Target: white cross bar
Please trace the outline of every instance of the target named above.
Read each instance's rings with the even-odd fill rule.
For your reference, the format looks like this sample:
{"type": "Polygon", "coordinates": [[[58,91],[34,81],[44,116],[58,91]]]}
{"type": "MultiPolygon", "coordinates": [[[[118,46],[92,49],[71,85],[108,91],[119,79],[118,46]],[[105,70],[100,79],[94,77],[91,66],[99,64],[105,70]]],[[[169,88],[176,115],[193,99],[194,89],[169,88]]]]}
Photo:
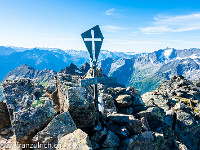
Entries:
{"type": "Polygon", "coordinates": [[[102,41],[102,39],[100,38],[94,38],[94,30],[91,30],[91,34],[92,38],[84,38],[84,41],[91,41],[92,43],[92,50],[95,50],[95,41],[102,41]]]}

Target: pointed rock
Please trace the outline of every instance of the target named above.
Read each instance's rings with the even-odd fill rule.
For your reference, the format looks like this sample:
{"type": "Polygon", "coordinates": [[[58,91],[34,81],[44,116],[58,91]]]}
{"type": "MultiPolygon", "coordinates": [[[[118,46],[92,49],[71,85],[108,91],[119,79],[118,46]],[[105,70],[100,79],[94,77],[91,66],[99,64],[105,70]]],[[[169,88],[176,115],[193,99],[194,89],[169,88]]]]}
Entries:
{"type": "Polygon", "coordinates": [[[71,133],[66,135],[60,139],[59,139],[58,143],[58,147],[57,150],[84,150],[82,149],[87,150],[92,150],[92,145],[88,135],[80,129],[79,129],[75,130],[75,131],[71,133]]]}
{"type": "Polygon", "coordinates": [[[33,137],[32,141],[35,143],[39,142],[42,143],[46,143],[44,144],[50,143],[57,144],[58,139],[62,137],[67,134],[71,133],[75,130],[77,129],[75,124],[71,117],[70,113],[68,112],[64,112],[64,113],[57,115],[43,130],[39,132],[33,137]]]}

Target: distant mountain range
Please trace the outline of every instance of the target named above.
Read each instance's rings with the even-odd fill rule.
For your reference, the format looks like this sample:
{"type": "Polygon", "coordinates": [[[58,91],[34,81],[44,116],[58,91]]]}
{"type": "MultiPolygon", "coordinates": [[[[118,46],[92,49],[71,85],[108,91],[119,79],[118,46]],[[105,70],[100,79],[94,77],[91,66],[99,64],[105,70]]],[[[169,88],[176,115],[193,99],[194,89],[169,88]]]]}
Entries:
{"type": "Polygon", "coordinates": [[[118,82],[127,86],[134,86],[139,90],[141,94],[143,94],[149,91],[155,90],[162,81],[170,79],[173,75],[181,75],[185,76],[188,80],[194,80],[200,78],[200,49],[193,48],[193,49],[178,50],[170,48],[166,48],[168,49],[159,50],[151,53],[139,54],[134,55],[133,58],[129,59],[121,58],[122,59],[109,58],[100,61],[99,66],[103,68],[105,74],[109,76],[114,76],[118,77],[118,82]]]}
{"type": "MultiPolygon", "coordinates": [[[[72,63],[76,64],[79,68],[83,63],[87,62],[90,63],[89,56],[89,55],[87,51],[66,50],[54,49],[49,49],[45,48],[43,49],[39,48],[29,49],[23,48],[9,47],[5,47],[1,46],[0,49],[0,80],[2,80],[5,75],[12,70],[21,65],[26,64],[31,66],[36,69],[41,70],[45,69],[45,68],[53,70],[58,72],[59,71],[72,63]]],[[[132,53],[115,52],[111,52],[106,50],[102,50],[99,57],[99,60],[108,58],[109,57],[117,59],[122,58],[131,58],[133,57],[132,53]]]]}
{"type": "MultiPolygon", "coordinates": [[[[182,75],[191,80],[200,78],[200,49],[192,48],[193,49],[178,50],[170,48],[163,49],[150,53],[143,53],[139,54],[118,52],[111,52],[107,50],[101,50],[99,60],[98,66],[103,68],[104,74],[111,76],[115,76],[118,78],[118,82],[126,86],[134,86],[139,90],[141,94],[145,93],[149,91],[155,90],[162,81],[167,80],[174,75],[182,75]]],[[[77,73],[83,63],[88,62],[89,64],[89,55],[87,51],[66,50],[42,48],[27,49],[25,48],[7,47],[0,47],[0,80],[2,80],[5,75],[12,77],[13,72],[10,71],[21,65],[26,64],[33,67],[32,69],[27,69],[32,71],[35,76],[40,72],[42,73],[48,70],[53,70],[57,72],[64,68],[66,68],[62,71],[66,71],[70,73],[77,73]],[[71,63],[75,64],[77,67],[73,66],[69,67],[71,63]],[[33,71],[34,68],[37,71],[33,71]]],[[[20,75],[26,74],[28,73],[22,71],[20,75]]],[[[16,76],[16,69],[15,71],[14,71],[16,76]]],[[[89,68],[88,64],[86,67],[89,68]]],[[[27,68],[27,66],[23,67],[27,68]]]]}

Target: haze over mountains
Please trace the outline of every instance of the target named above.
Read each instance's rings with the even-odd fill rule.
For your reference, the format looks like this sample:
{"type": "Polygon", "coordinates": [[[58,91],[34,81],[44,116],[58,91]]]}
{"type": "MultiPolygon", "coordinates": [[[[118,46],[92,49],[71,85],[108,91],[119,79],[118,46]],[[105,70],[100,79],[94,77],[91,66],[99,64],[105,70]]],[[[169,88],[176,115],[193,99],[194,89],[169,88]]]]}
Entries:
{"type": "MultiPolygon", "coordinates": [[[[131,53],[116,52],[112,52],[105,50],[101,50],[99,58],[98,66],[103,68],[103,73],[109,76],[114,76],[118,78],[118,82],[126,86],[134,86],[143,94],[149,91],[155,90],[162,81],[168,79],[174,75],[182,75],[191,80],[195,79],[200,78],[200,71],[199,67],[200,63],[200,49],[192,48],[193,49],[178,50],[170,48],[160,50],[150,53],[135,54],[131,53]]],[[[25,48],[5,47],[0,47],[0,81],[9,72],[19,66],[25,64],[32,67],[37,70],[44,70],[45,68],[56,71],[59,71],[72,63],[79,67],[84,63],[87,62],[89,63],[89,55],[87,51],[83,51],[69,50],[66,51],[58,49],[41,49],[35,48],[26,50],[25,48]]]]}

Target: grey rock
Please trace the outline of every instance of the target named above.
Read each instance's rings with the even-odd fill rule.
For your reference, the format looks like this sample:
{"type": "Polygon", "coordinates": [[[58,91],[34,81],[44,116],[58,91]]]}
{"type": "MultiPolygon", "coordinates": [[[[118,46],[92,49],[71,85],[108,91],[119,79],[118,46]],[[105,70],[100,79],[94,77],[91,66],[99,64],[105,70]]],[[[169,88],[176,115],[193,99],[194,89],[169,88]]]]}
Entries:
{"type": "Polygon", "coordinates": [[[119,146],[119,143],[120,141],[117,135],[111,131],[109,130],[107,134],[107,136],[103,144],[101,145],[106,148],[110,148],[119,146]]]}
{"type": "Polygon", "coordinates": [[[130,106],[128,107],[132,106],[132,102],[131,95],[123,94],[125,95],[119,95],[116,99],[118,105],[116,105],[120,108],[126,107],[130,106]]]}
{"type": "Polygon", "coordinates": [[[142,99],[146,106],[155,107],[160,107],[166,111],[169,110],[169,106],[167,105],[168,101],[167,97],[164,96],[160,94],[156,94],[153,92],[149,92],[147,93],[146,93],[142,95],[142,99]]]}
{"type": "Polygon", "coordinates": [[[137,115],[138,117],[142,118],[143,117],[147,118],[148,121],[150,118],[162,118],[164,115],[165,114],[163,109],[158,107],[149,107],[147,110],[139,112],[137,115]]]}
{"type": "Polygon", "coordinates": [[[124,108],[120,109],[120,111],[119,112],[123,114],[125,114],[132,115],[133,113],[133,108],[131,107],[127,107],[129,108],[124,108]]]}
{"type": "Polygon", "coordinates": [[[114,147],[110,148],[101,148],[101,150],[118,150],[118,148],[117,147],[114,147]]]}
{"type": "Polygon", "coordinates": [[[91,140],[98,143],[102,140],[103,136],[105,136],[107,133],[107,131],[105,127],[102,131],[95,132],[95,133],[91,138],[91,140]]]}
{"type": "Polygon", "coordinates": [[[149,131],[150,129],[150,127],[149,127],[147,119],[144,117],[142,117],[141,120],[142,126],[142,130],[145,131],[149,131]]]}
{"type": "Polygon", "coordinates": [[[10,125],[11,123],[10,122],[10,118],[9,113],[7,108],[6,103],[5,103],[2,101],[0,101],[0,129],[10,125]]]}
{"type": "Polygon", "coordinates": [[[140,120],[136,119],[135,119],[133,115],[117,114],[111,114],[113,115],[109,115],[108,118],[113,122],[120,126],[126,126],[126,127],[130,133],[130,134],[134,135],[132,134],[136,134],[141,133],[142,129],[142,122],[140,120]]]}
{"type": "Polygon", "coordinates": [[[159,86],[158,91],[160,93],[163,95],[165,95],[171,97],[171,98],[176,96],[184,98],[186,98],[191,99],[189,98],[196,99],[200,99],[200,98],[197,93],[199,93],[200,92],[197,87],[196,89],[195,86],[191,81],[190,81],[186,79],[182,76],[174,76],[169,80],[164,82],[159,86]],[[195,93],[197,94],[194,94],[195,93]]]}
{"type": "Polygon", "coordinates": [[[56,92],[56,81],[57,80],[53,79],[49,81],[46,87],[47,88],[45,88],[47,93],[52,94],[55,90],[56,92]]]}
{"type": "Polygon", "coordinates": [[[93,150],[98,149],[99,149],[99,144],[93,141],[91,141],[92,149],[95,149],[93,150]]]}
{"type": "Polygon", "coordinates": [[[155,149],[155,147],[153,143],[154,138],[151,131],[147,131],[145,132],[144,132],[139,135],[135,135],[132,137],[124,140],[122,144],[119,149],[121,150],[125,149],[130,150],[137,150],[139,149],[144,150],[155,149]]]}
{"type": "Polygon", "coordinates": [[[155,149],[158,150],[171,150],[171,148],[169,144],[167,143],[167,139],[165,139],[163,134],[162,133],[158,133],[154,132],[153,134],[155,141],[154,140],[155,149]]]}
{"type": "Polygon", "coordinates": [[[69,111],[75,123],[78,128],[84,128],[91,127],[95,125],[96,115],[95,107],[94,104],[92,90],[91,93],[87,91],[91,90],[91,88],[90,87],[86,87],[84,88],[80,87],[79,82],[80,77],[67,75],[68,74],[63,74],[59,73],[57,77],[58,91],[58,95],[60,108],[60,112],[62,112],[69,111]]]}
{"type": "Polygon", "coordinates": [[[140,120],[136,119],[135,120],[131,120],[127,126],[126,124],[126,127],[131,135],[140,134],[142,131],[142,122],[140,120]]]}
{"type": "Polygon", "coordinates": [[[115,106],[113,98],[110,94],[102,93],[101,95],[103,100],[104,106],[103,105],[104,109],[104,112],[106,115],[112,113],[116,113],[117,111],[116,107],[115,106]]]}
{"type": "Polygon", "coordinates": [[[65,112],[63,113],[58,115],[52,120],[51,121],[43,130],[39,132],[33,137],[32,141],[35,143],[39,142],[42,143],[52,143],[57,144],[58,139],[62,138],[65,135],[71,133],[75,130],[77,129],[75,124],[71,117],[70,113],[69,112],[65,112]]]}
{"type": "Polygon", "coordinates": [[[177,146],[178,144],[178,149],[181,150],[188,150],[188,148],[186,147],[187,146],[182,143],[178,141],[176,141],[177,146]]]}
{"type": "Polygon", "coordinates": [[[0,131],[0,135],[5,135],[9,134],[12,130],[11,128],[5,127],[7,128],[2,128],[0,131]]]}
{"type": "Polygon", "coordinates": [[[170,110],[166,112],[166,114],[163,119],[166,124],[171,127],[172,127],[173,121],[174,121],[173,117],[174,113],[172,110],[170,110]]]}
{"type": "Polygon", "coordinates": [[[129,133],[125,126],[122,126],[120,127],[114,124],[110,126],[110,129],[121,139],[126,139],[128,137],[129,133]]]}
{"type": "Polygon", "coordinates": [[[119,87],[115,87],[117,88],[114,88],[114,90],[118,95],[123,94],[126,92],[126,88],[119,87]]]}
{"type": "Polygon", "coordinates": [[[140,106],[144,106],[144,102],[143,102],[139,93],[134,87],[127,87],[126,89],[124,88],[118,88],[121,89],[116,91],[116,87],[115,89],[115,93],[119,94],[118,95],[118,97],[116,97],[116,102],[117,100],[118,106],[119,108],[130,107],[140,106]]]}
{"type": "Polygon", "coordinates": [[[193,127],[191,126],[195,125],[195,121],[191,115],[183,111],[179,111],[181,112],[177,112],[177,120],[179,120],[181,124],[179,125],[182,125],[178,127],[182,128],[179,130],[183,130],[186,126],[189,127],[193,127]]]}
{"type": "Polygon", "coordinates": [[[131,120],[135,120],[134,116],[132,115],[121,114],[115,113],[117,114],[112,114],[107,117],[113,122],[121,126],[125,125],[130,123],[131,120]]]}
{"type": "Polygon", "coordinates": [[[88,150],[92,150],[92,145],[88,135],[80,129],[79,129],[75,130],[75,131],[71,133],[66,135],[60,139],[59,139],[58,143],[59,147],[58,146],[57,150],[82,150],[80,149],[88,150]]]}
{"type": "Polygon", "coordinates": [[[93,131],[101,131],[102,130],[102,126],[100,122],[99,121],[98,125],[93,128],[93,131]]]}
{"type": "Polygon", "coordinates": [[[197,149],[198,145],[199,145],[200,137],[199,132],[200,134],[200,129],[198,124],[195,120],[192,115],[183,111],[178,111],[177,114],[177,122],[175,130],[176,132],[179,136],[182,141],[188,148],[193,149],[197,149]]]}
{"type": "MultiPolygon", "coordinates": [[[[4,89],[4,93],[8,109],[10,115],[11,123],[13,129],[16,136],[16,140],[19,141],[26,141],[30,139],[35,132],[44,128],[55,115],[55,112],[52,105],[51,101],[46,97],[40,97],[34,93],[35,89],[37,89],[37,88],[33,81],[29,79],[20,79],[18,80],[9,81],[4,81],[3,85],[4,89]]],[[[42,93],[42,89],[40,92],[42,93]]]]}
{"type": "Polygon", "coordinates": [[[164,110],[162,108],[156,107],[151,107],[147,109],[147,110],[139,112],[140,113],[135,114],[136,117],[141,118],[143,117],[147,119],[148,123],[149,126],[152,131],[157,131],[157,129],[158,129],[163,126],[164,126],[165,122],[164,124],[163,118],[165,115],[164,110]]]}

